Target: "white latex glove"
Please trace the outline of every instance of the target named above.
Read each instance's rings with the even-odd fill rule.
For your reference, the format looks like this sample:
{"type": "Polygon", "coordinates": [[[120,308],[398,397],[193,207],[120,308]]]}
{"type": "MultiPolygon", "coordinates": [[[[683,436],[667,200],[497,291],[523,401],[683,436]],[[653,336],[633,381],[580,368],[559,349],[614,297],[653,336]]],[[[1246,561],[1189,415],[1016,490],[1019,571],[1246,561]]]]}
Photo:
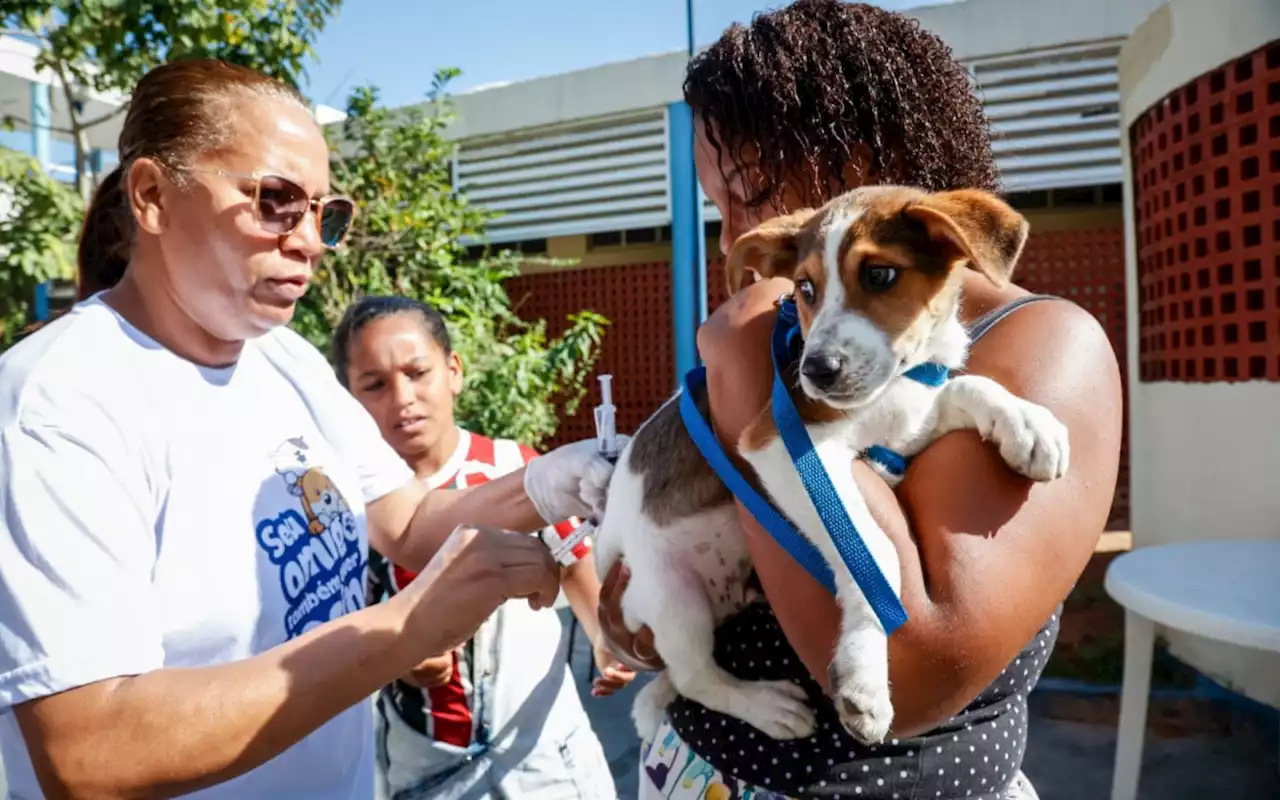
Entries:
{"type": "MultiPolygon", "coordinates": [[[[603,509],[605,497],[614,466],[598,452],[596,439],[588,439],[562,446],[534,459],[525,467],[524,488],[538,513],[548,525],[554,524],[572,517],[588,517],[603,509]]],[[[616,437],[619,454],[624,451],[631,438],[619,433],[616,437]]]]}

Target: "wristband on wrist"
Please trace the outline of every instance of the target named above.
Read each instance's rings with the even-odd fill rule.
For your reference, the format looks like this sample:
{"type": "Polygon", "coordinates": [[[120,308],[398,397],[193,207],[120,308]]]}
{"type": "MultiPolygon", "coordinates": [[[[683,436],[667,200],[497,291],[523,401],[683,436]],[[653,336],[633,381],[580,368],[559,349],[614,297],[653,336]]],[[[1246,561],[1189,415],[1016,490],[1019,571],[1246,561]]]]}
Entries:
{"type": "Polygon", "coordinates": [[[562,538],[554,527],[543,528],[539,535],[543,543],[551,552],[553,559],[561,566],[566,567],[577,563],[580,559],[574,552],[578,545],[595,532],[595,526],[592,520],[586,520],[568,536],[562,538]]]}

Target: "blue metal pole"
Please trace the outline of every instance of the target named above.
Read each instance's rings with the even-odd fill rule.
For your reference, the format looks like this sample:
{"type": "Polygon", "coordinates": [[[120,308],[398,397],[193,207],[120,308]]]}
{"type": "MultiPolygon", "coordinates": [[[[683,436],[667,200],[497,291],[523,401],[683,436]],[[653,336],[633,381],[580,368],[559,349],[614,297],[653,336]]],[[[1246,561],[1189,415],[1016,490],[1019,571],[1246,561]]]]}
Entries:
{"type": "Polygon", "coordinates": [[[668,105],[669,160],[672,222],[672,292],[677,386],[684,375],[697,364],[695,313],[697,299],[696,276],[701,272],[705,277],[705,263],[699,264],[699,241],[704,238],[697,201],[697,185],[693,157],[693,114],[687,103],[680,101],[668,105]]]}
{"type": "Polygon", "coordinates": [[[42,169],[48,169],[51,160],[52,138],[51,127],[52,121],[51,88],[47,83],[31,82],[31,124],[32,148],[31,153],[42,169]]]}
{"type": "Polygon", "coordinates": [[[93,178],[94,186],[101,180],[103,168],[103,152],[101,148],[93,148],[88,155],[88,167],[93,178]]]}
{"type": "Polygon", "coordinates": [[[50,312],[50,300],[49,295],[51,287],[51,282],[47,281],[37,284],[35,289],[34,304],[34,317],[35,321],[45,321],[49,318],[50,312]]]}
{"type": "Polygon", "coordinates": [[[687,41],[687,54],[691,59],[693,55],[695,46],[694,41],[693,2],[693,0],[686,0],[687,41]]]}
{"type": "MultiPolygon", "coordinates": [[[[699,325],[705,322],[708,316],[707,261],[703,197],[696,173],[696,166],[691,165],[694,175],[693,188],[695,221],[698,233],[696,239],[696,262],[698,266],[695,272],[695,284],[697,311],[697,320],[699,325]]],[[[693,0],[686,0],[687,55],[691,60],[695,51],[695,31],[693,11],[693,0]]],[[[693,148],[696,142],[691,147],[689,160],[693,160],[693,148]]],[[[691,139],[694,131],[691,124],[691,139]]]]}

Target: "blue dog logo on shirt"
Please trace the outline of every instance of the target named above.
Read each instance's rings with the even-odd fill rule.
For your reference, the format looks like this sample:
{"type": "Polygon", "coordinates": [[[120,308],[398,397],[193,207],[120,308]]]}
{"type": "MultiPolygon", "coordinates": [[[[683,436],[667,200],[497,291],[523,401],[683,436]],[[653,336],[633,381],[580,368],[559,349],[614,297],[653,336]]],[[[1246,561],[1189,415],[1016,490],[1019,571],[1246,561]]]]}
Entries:
{"type": "Polygon", "coordinates": [[[277,473],[296,502],[273,517],[261,520],[256,527],[257,539],[273,564],[279,567],[280,586],[288,605],[284,623],[288,638],[292,638],[322,623],[364,607],[365,554],[359,544],[359,532],[354,514],[333,481],[320,467],[311,465],[308,448],[303,438],[286,441],[272,455],[277,473]]]}

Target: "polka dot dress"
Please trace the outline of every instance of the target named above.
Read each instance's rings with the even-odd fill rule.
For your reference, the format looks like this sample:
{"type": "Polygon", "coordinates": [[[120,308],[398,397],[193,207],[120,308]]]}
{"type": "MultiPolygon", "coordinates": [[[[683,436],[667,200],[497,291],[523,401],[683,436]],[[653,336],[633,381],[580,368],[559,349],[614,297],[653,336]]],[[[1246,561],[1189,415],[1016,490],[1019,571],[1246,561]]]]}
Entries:
{"type": "Polygon", "coordinates": [[[757,602],[724,623],[716,633],[715,660],[730,673],[745,680],[792,680],[806,689],[818,720],[818,731],[808,739],[777,741],[739,719],[717,713],[681,696],[668,709],[675,732],[712,766],[745,782],[797,798],[861,798],[865,800],[901,800],[925,798],[998,798],[1020,770],[1027,736],[1027,693],[1035,685],[1056,641],[1059,614],[1055,613],[1032,641],[986,690],[964,711],[928,734],[869,747],[858,744],[841,726],[833,706],[788,643],[770,607],[757,602]]]}

